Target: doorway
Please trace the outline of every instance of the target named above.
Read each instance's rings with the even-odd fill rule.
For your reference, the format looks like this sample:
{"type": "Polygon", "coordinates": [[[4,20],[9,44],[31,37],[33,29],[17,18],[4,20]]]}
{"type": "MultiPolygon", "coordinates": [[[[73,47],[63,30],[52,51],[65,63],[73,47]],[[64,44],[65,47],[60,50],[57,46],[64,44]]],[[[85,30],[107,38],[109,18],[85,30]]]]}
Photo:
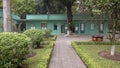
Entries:
{"type": "Polygon", "coordinates": [[[61,26],[61,33],[65,33],[65,25],[63,23],[61,26]]]}
{"type": "Polygon", "coordinates": [[[71,29],[72,33],[75,33],[75,27],[73,26],[69,29],[71,29]]]}

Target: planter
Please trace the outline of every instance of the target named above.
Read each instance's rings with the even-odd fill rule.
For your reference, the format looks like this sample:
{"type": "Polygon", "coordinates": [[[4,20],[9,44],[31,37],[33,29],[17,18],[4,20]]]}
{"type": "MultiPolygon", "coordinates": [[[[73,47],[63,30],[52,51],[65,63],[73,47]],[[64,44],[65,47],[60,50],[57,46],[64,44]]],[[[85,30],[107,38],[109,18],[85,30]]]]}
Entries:
{"type": "Polygon", "coordinates": [[[96,36],[92,36],[92,41],[97,41],[97,37],[96,36]]]}
{"type": "Polygon", "coordinates": [[[103,36],[92,36],[92,41],[103,41],[103,36]]]}

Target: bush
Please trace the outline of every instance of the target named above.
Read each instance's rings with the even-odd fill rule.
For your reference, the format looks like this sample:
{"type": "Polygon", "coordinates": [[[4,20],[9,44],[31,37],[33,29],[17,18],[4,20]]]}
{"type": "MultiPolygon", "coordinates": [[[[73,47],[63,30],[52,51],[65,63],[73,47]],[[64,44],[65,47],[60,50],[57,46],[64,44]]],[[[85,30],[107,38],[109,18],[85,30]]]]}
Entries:
{"type": "Polygon", "coordinates": [[[26,54],[30,53],[29,52],[29,46],[28,46],[30,41],[30,37],[29,39],[26,35],[17,33],[3,32],[5,33],[0,33],[0,68],[17,68],[17,66],[21,65],[22,62],[25,58],[26,60],[26,54]]]}
{"type": "Polygon", "coordinates": [[[26,34],[29,38],[30,36],[33,48],[34,48],[40,47],[40,42],[43,40],[44,36],[44,32],[42,30],[36,29],[31,29],[27,30],[23,33],[26,34]]]}
{"type": "Polygon", "coordinates": [[[50,29],[46,29],[44,30],[43,30],[46,38],[50,36],[51,32],[51,30],[50,29]]]}

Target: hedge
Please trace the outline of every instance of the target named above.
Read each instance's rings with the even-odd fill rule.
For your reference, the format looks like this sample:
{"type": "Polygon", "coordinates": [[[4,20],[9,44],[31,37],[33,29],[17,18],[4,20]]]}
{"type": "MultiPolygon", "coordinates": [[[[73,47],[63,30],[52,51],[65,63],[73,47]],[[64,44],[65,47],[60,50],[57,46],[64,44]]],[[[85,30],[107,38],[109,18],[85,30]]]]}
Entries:
{"type": "Polygon", "coordinates": [[[100,65],[95,62],[94,61],[94,60],[90,58],[90,56],[86,54],[86,53],[81,50],[83,49],[80,49],[78,45],[74,42],[72,42],[72,46],[75,50],[77,53],[85,63],[89,68],[102,68],[100,65]]]}
{"type": "Polygon", "coordinates": [[[3,32],[5,33],[0,33],[0,68],[16,68],[22,64],[23,60],[27,59],[26,58],[26,56],[29,52],[29,48],[30,38],[29,39],[26,35],[17,33],[3,32]]]}
{"type": "MultiPolygon", "coordinates": [[[[110,42],[76,42],[78,41],[74,42],[79,45],[112,45],[112,43],[110,42]]],[[[116,45],[120,45],[120,42],[116,42],[116,45]]]]}
{"type": "Polygon", "coordinates": [[[46,38],[50,36],[51,32],[51,30],[50,29],[46,29],[44,30],[43,30],[46,38]]]}

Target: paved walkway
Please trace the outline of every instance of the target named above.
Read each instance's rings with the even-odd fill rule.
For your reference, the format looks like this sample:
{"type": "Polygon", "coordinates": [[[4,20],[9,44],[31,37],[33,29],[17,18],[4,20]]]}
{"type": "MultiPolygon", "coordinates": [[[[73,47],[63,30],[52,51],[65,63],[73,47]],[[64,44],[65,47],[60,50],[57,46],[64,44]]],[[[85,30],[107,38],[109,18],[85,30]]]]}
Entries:
{"type": "Polygon", "coordinates": [[[76,53],[70,44],[71,44],[71,41],[77,40],[75,41],[79,40],[84,40],[82,41],[86,40],[89,41],[88,37],[85,37],[88,39],[81,39],[83,38],[79,39],[81,38],[79,36],[65,37],[61,35],[62,36],[58,36],[56,41],[55,44],[54,49],[52,55],[52,57],[50,61],[49,68],[86,68],[86,66],[85,65],[76,53]]]}

